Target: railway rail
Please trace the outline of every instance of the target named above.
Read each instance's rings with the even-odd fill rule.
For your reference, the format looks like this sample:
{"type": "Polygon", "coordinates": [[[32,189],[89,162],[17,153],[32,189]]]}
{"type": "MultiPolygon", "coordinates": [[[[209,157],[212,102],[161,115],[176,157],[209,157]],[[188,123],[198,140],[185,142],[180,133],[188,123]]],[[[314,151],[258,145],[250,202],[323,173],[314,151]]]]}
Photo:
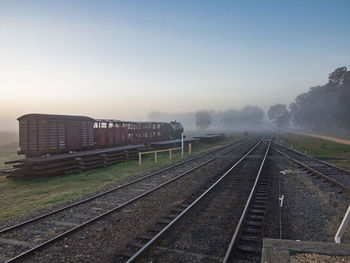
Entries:
{"type": "Polygon", "coordinates": [[[213,161],[219,157],[237,149],[252,140],[242,140],[242,141],[217,149],[205,154],[178,163],[125,184],[72,204],[13,226],[0,230],[0,243],[8,243],[11,251],[3,249],[2,254],[3,259],[6,263],[15,262],[51,244],[116,211],[125,208],[126,206],[164,186],[189,174],[195,170],[213,161]],[[12,245],[17,247],[16,251],[11,250],[12,245]],[[52,234],[49,230],[53,229],[57,230],[52,234]],[[33,243],[33,235],[37,241],[33,243]]]}
{"type": "Polygon", "coordinates": [[[223,263],[244,261],[242,262],[255,262],[257,263],[261,261],[261,251],[263,238],[264,222],[266,213],[269,190],[269,172],[264,170],[264,166],[271,144],[271,140],[269,140],[264,158],[253,186],[238,224],[229,245],[224,258],[223,263]]]}
{"type": "Polygon", "coordinates": [[[156,232],[156,236],[146,234],[138,238],[136,242],[129,244],[127,250],[122,252],[116,262],[147,262],[151,261],[158,262],[199,262],[221,262],[226,259],[225,255],[231,255],[233,250],[236,246],[235,241],[241,230],[245,220],[248,219],[254,223],[262,226],[261,215],[265,211],[262,203],[266,202],[265,194],[267,193],[266,184],[266,178],[260,177],[269,149],[271,139],[267,145],[263,144],[261,140],[256,144],[241,158],[230,167],[225,173],[220,175],[205,189],[195,197],[191,198],[176,206],[167,217],[158,221],[155,230],[151,229],[147,232],[156,232]],[[257,211],[249,210],[250,206],[257,211]],[[229,247],[226,252],[225,247],[229,247]]]}
{"type": "Polygon", "coordinates": [[[277,152],[288,158],[304,168],[305,169],[312,174],[317,176],[323,179],[328,182],[332,185],[336,185],[343,191],[350,193],[350,172],[345,170],[341,168],[310,156],[295,150],[287,147],[274,141],[270,147],[277,152]]]}

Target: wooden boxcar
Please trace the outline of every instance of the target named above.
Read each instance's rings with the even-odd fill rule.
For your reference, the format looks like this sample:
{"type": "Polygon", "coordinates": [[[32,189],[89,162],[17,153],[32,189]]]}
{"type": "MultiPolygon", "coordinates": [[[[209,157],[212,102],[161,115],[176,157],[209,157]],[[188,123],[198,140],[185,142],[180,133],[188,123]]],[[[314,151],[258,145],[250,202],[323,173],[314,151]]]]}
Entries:
{"type": "Polygon", "coordinates": [[[95,147],[93,126],[95,120],[89,117],[81,116],[58,115],[38,114],[27,114],[18,118],[19,124],[19,138],[20,154],[24,154],[28,157],[35,157],[47,154],[54,154],[82,150],[92,149],[95,147]]]}
{"type": "Polygon", "coordinates": [[[95,140],[97,148],[111,147],[116,146],[128,144],[135,144],[151,142],[164,140],[168,140],[172,138],[172,127],[169,123],[161,122],[136,122],[113,120],[108,120],[96,119],[94,126],[95,140]]]}

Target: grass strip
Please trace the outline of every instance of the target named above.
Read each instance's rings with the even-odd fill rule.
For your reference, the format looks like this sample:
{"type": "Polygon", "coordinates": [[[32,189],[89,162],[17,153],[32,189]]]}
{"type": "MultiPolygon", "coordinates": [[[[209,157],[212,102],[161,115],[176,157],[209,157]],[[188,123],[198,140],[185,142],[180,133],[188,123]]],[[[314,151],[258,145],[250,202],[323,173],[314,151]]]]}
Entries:
{"type": "MultiPolygon", "coordinates": [[[[158,163],[155,164],[153,155],[144,156],[140,167],[137,160],[132,160],[124,162],[104,168],[90,170],[80,174],[76,174],[57,176],[28,179],[9,179],[4,176],[0,176],[0,221],[8,220],[15,217],[27,215],[39,209],[46,208],[53,205],[71,200],[96,191],[109,184],[114,183],[126,178],[152,169],[170,164],[181,160],[180,150],[173,153],[173,160],[170,161],[168,153],[158,154],[158,163]]],[[[193,146],[192,154],[196,155],[227,144],[240,139],[239,137],[231,137],[217,143],[201,143],[193,146]]],[[[12,158],[14,153],[3,153],[3,157],[2,161],[12,158]]]]}
{"type": "Polygon", "coordinates": [[[312,156],[334,164],[345,169],[350,170],[350,145],[346,145],[341,143],[305,135],[299,135],[290,133],[286,133],[278,136],[278,140],[284,144],[290,147],[292,145],[294,149],[299,151],[304,152],[312,156]]]}

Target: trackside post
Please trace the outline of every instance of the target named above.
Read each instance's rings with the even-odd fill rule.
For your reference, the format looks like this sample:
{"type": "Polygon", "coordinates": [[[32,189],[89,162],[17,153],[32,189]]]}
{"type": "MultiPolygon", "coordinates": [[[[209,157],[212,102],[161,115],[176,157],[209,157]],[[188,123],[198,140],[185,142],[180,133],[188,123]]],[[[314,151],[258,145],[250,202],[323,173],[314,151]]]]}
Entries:
{"type": "Polygon", "coordinates": [[[350,222],[350,204],[349,206],[346,213],[338,230],[336,234],[334,239],[336,243],[340,244],[341,242],[341,240],[350,222]]]}
{"type": "MultiPolygon", "coordinates": [[[[157,163],[158,161],[158,153],[163,152],[169,152],[169,160],[172,160],[172,151],[177,150],[183,150],[182,146],[177,148],[174,148],[159,150],[144,152],[139,152],[138,154],[139,162],[139,166],[143,165],[142,164],[142,155],[147,154],[154,154],[154,162],[157,163]]],[[[190,150],[189,153],[190,155],[190,150]]],[[[183,153],[182,156],[183,158],[183,153]]]]}

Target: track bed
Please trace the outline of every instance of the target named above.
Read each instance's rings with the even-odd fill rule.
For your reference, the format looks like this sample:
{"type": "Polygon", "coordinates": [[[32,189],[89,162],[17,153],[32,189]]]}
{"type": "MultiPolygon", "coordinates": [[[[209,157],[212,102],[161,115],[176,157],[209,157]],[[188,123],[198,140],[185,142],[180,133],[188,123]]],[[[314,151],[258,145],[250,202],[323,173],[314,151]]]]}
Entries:
{"type": "MultiPolygon", "coordinates": [[[[134,183],[88,200],[77,205],[64,209],[40,219],[34,220],[24,225],[7,229],[1,233],[2,243],[8,244],[1,251],[4,258],[9,258],[20,254],[34,248],[35,251],[28,253],[32,255],[38,250],[43,250],[44,253],[38,252],[40,263],[57,259],[46,256],[51,255],[55,255],[55,250],[62,245],[58,240],[68,240],[77,245],[69,245],[70,248],[79,250],[79,246],[82,240],[87,240],[90,244],[99,242],[94,235],[103,233],[107,235],[105,232],[114,229],[116,225],[120,225],[117,231],[113,233],[114,238],[118,238],[119,231],[127,235],[128,233],[128,228],[125,229],[124,223],[127,222],[130,233],[136,232],[154,217],[154,206],[161,200],[166,200],[171,199],[175,202],[179,201],[192,191],[194,187],[201,184],[206,178],[200,176],[203,171],[227,166],[231,161],[224,158],[220,158],[221,155],[230,152],[238,157],[245,148],[253,142],[242,142],[223,149],[214,151],[191,161],[148,177],[134,183]],[[144,199],[150,209],[142,209],[141,211],[130,207],[139,199],[144,199]],[[177,194],[176,189],[181,189],[181,185],[189,185],[187,191],[182,191],[182,194],[177,194]],[[52,252],[44,252],[51,244],[55,244],[52,252]],[[146,220],[140,223],[137,221],[144,216],[146,220]],[[150,194],[151,200],[147,199],[147,194],[150,194]],[[83,231],[86,226],[88,234],[83,231]],[[119,216],[112,215],[115,211],[119,216]],[[45,242],[50,242],[40,248],[45,242]],[[155,192],[154,197],[150,193],[155,192]]],[[[71,258],[71,260],[82,260],[82,258],[75,258],[76,252],[70,251],[70,257],[69,252],[68,245],[63,245],[65,258],[71,258]]],[[[84,258],[89,259],[91,255],[84,253],[84,258]]],[[[144,203],[143,207],[148,207],[144,203]]]]}

